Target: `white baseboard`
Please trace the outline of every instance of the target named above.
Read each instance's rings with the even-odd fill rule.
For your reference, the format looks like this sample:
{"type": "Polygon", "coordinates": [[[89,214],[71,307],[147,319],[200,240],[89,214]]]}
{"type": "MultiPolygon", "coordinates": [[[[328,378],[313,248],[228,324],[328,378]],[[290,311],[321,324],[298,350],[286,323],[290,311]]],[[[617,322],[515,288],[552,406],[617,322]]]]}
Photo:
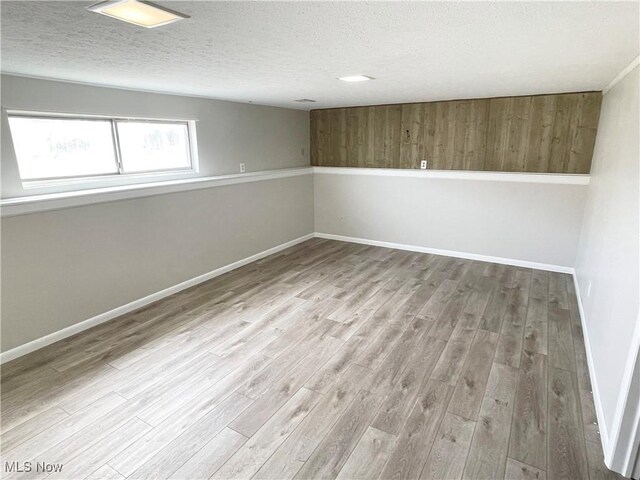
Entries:
{"type": "Polygon", "coordinates": [[[512,259],[508,258],[454,251],[411,245],[388,242],[345,236],[316,232],[314,237],[348,242],[416,252],[460,258],[482,261],[542,270],[572,274],[575,270],[571,267],[512,259]]]}
{"type": "Polygon", "coordinates": [[[583,308],[583,304],[578,281],[575,270],[572,275],[576,294],[576,298],[579,310],[586,353],[593,398],[604,456],[605,466],[610,467],[612,455],[610,447],[609,434],[606,424],[596,376],[594,366],[594,361],[591,348],[586,321],[586,317],[583,308]]]}
{"type": "MultiPolygon", "coordinates": [[[[609,430],[605,421],[601,398],[594,366],[594,361],[586,321],[580,289],[575,271],[573,277],[581,321],[594,403],[604,456],[604,464],[610,469],[627,477],[631,477],[636,453],[633,449],[633,443],[621,446],[619,437],[624,410],[629,398],[629,389],[636,359],[635,355],[629,355],[625,369],[625,374],[623,378],[623,385],[627,386],[622,390],[617,402],[614,417],[611,423],[611,430],[609,430]],[[623,449],[622,454],[619,448],[623,449]]],[[[634,332],[632,352],[636,352],[640,336],[640,325],[634,332]]],[[[638,426],[634,435],[638,435],[638,426]]],[[[636,425],[640,424],[636,419],[636,425]]]]}
{"type": "Polygon", "coordinates": [[[61,340],[76,334],[157,301],[183,290],[191,287],[258,260],[310,239],[315,235],[311,233],[263,251],[175,285],[149,295],[65,328],[7,351],[0,353],[0,365],[61,340]]]}

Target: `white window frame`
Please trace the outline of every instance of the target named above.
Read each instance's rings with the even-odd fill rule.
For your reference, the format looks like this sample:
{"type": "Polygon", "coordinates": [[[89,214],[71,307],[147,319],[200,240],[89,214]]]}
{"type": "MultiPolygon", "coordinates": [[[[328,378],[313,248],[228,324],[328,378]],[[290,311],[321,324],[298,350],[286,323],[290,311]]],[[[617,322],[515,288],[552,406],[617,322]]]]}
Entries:
{"type": "MultiPolygon", "coordinates": [[[[76,176],[65,176],[37,179],[21,179],[23,189],[55,187],[75,187],[80,188],[105,186],[134,185],[138,183],[150,183],[156,181],[166,181],[167,177],[178,178],[196,176],[199,172],[199,168],[196,129],[196,119],[157,118],[115,115],[103,115],[68,113],[32,111],[11,109],[6,111],[7,117],[40,118],[58,120],[85,120],[110,121],[115,159],[119,173],[76,176]],[[186,125],[191,167],[151,170],[142,172],[124,173],[123,168],[116,122],[124,122],[178,124],[186,125]]],[[[17,153],[13,150],[17,161],[17,153]]]]}

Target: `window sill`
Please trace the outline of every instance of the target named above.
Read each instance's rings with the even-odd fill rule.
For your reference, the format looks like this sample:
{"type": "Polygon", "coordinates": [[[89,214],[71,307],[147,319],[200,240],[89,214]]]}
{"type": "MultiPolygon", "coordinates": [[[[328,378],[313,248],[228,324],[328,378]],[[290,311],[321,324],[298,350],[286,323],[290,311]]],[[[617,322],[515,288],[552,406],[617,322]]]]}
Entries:
{"type": "Polygon", "coordinates": [[[196,170],[190,168],[186,169],[120,174],[110,174],[85,177],[72,177],[55,179],[33,180],[22,180],[23,189],[30,191],[45,190],[43,194],[54,193],[67,193],[65,192],[52,191],[46,192],[49,188],[68,189],[79,188],[84,190],[91,189],[99,189],[103,188],[139,185],[145,183],[153,184],[159,182],[196,178],[198,174],[196,170]]]}
{"type": "Polygon", "coordinates": [[[314,170],[310,167],[295,168],[226,175],[194,178],[139,184],[114,186],[60,193],[56,193],[10,198],[0,200],[0,214],[2,218],[40,212],[121,200],[216,187],[230,185],[312,174],[314,170]]]}

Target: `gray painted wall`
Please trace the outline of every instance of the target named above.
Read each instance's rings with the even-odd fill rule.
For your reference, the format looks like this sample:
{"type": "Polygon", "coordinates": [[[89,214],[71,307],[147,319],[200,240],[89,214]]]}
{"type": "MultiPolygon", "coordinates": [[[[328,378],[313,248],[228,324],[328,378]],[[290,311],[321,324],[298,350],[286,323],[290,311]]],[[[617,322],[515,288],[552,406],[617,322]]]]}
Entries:
{"type": "MultiPolygon", "coordinates": [[[[148,93],[54,81],[2,75],[1,82],[2,121],[1,128],[2,139],[1,184],[3,198],[61,191],[66,188],[29,189],[25,191],[21,185],[6,114],[6,109],[30,110],[48,112],[138,116],[142,117],[192,119],[198,120],[196,125],[200,168],[200,175],[205,176],[239,173],[239,163],[245,163],[248,172],[309,165],[309,114],[304,111],[182,96],[148,93]]],[[[162,179],[168,180],[176,177],[163,174],[162,179]]],[[[140,183],[139,177],[133,182],[140,183]]]]}
{"type": "Polygon", "coordinates": [[[639,265],[640,239],[639,216],[640,190],[639,113],[639,68],[637,67],[604,96],[584,216],[584,223],[579,243],[576,270],[582,298],[595,373],[600,398],[608,432],[613,431],[617,404],[624,388],[623,379],[625,369],[633,366],[631,355],[637,352],[638,345],[632,342],[637,341],[639,315],[639,265]]]}
{"type": "Polygon", "coordinates": [[[397,243],[570,267],[574,264],[587,186],[518,183],[468,180],[327,174],[315,173],[314,204],[316,232],[356,237],[373,240],[397,243]]]}

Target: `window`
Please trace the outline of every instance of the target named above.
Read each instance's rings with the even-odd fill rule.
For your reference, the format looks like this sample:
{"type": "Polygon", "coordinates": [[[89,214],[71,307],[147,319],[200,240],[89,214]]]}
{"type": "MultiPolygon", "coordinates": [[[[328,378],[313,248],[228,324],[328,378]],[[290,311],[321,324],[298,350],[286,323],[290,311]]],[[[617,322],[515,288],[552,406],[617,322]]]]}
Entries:
{"type": "Polygon", "coordinates": [[[112,177],[135,174],[188,171],[194,171],[192,136],[193,122],[183,121],[73,116],[52,116],[29,113],[8,112],[9,123],[21,178],[25,182],[70,179],[81,177],[112,177]]]}
{"type": "Polygon", "coordinates": [[[187,124],[131,121],[116,121],[117,134],[124,173],[181,169],[187,169],[191,167],[189,139],[187,124]]]}

